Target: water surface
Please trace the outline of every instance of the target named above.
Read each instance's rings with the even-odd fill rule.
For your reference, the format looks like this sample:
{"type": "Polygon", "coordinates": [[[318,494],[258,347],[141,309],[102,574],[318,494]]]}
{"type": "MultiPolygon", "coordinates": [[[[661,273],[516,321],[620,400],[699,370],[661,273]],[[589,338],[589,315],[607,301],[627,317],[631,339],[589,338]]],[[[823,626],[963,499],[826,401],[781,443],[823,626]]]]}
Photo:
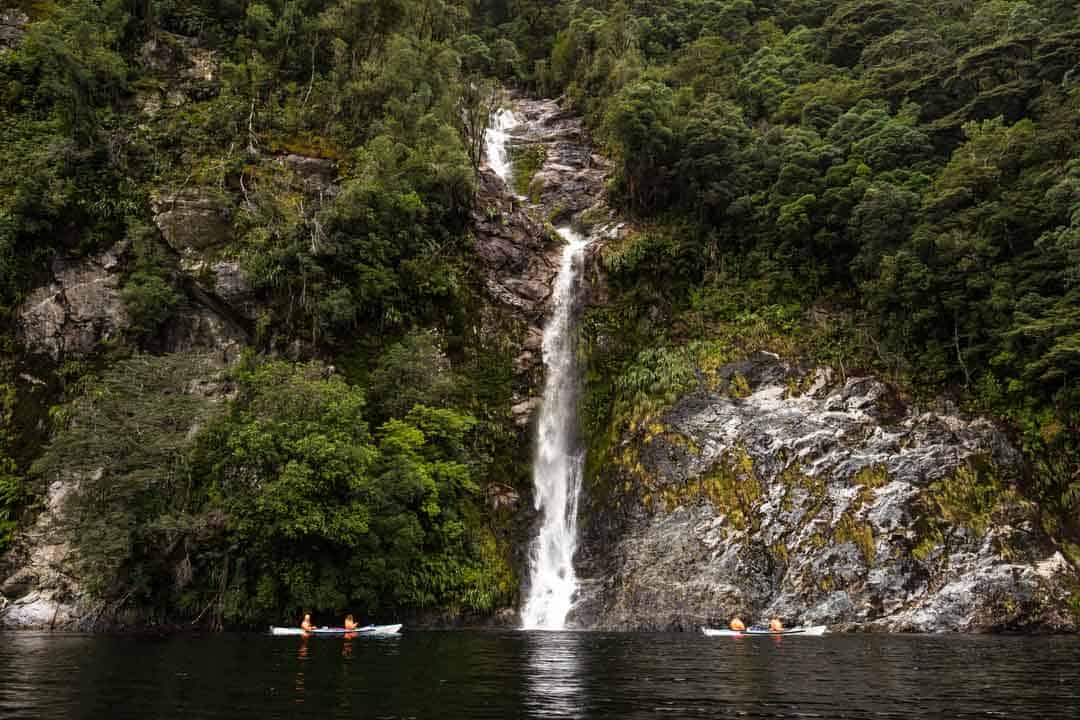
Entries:
{"type": "Polygon", "coordinates": [[[368,718],[793,718],[1077,718],[1080,714],[1080,641],[1076,638],[877,636],[827,636],[823,638],[705,638],[699,635],[514,632],[415,632],[396,638],[303,638],[232,634],[159,639],[0,632],[0,718],[368,718]]]}

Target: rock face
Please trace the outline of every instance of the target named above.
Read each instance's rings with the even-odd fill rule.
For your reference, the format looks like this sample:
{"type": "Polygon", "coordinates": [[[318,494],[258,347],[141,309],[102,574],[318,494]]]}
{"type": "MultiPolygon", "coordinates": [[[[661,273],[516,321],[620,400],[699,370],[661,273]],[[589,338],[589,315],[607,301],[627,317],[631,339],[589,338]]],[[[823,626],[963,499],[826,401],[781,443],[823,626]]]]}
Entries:
{"type": "Polygon", "coordinates": [[[557,248],[556,241],[548,234],[547,230],[530,215],[519,201],[508,192],[500,179],[492,173],[486,172],[481,174],[477,201],[472,214],[475,239],[474,249],[484,275],[485,287],[493,299],[532,323],[539,323],[543,316],[552,281],[557,271],[557,261],[553,253],[557,248]]]}
{"type": "Polygon", "coordinates": [[[160,82],[159,86],[149,85],[139,89],[136,95],[136,104],[147,117],[154,117],[165,107],[173,108],[185,105],[193,100],[211,97],[219,90],[218,61],[214,50],[201,47],[197,39],[159,31],[142,45],[138,57],[138,62],[148,74],[155,76],[160,82]]]}
{"type": "Polygon", "coordinates": [[[289,169],[301,183],[301,188],[307,196],[318,199],[321,203],[337,195],[339,188],[336,183],[338,176],[338,169],[335,163],[328,159],[299,155],[291,153],[274,158],[279,164],[289,169]]]}
{"type": "Polygon", "coordinates": [[[963,419],[947,408],[932,410],[905,407],[888,386],[872,378],[837,379],[828,369],[792,367],[773,355],[761,354],[748,361],[718,368],[713,387],[684,397],[650,428],[625,443],[638,449],[635,460],[621,471],[629,486],[646,489],[619,497],[621,509],[589,514],[580,573],[595,580],[584,583],[574,612],[577,623],[590,628],[695,630],[699,625],[725,623],[734,614],[755,619],[778,615],[788,623],[902,631],[974,631],[1016,629],[1076,629],[1065,608],[1076,570],[1042,540],[1030,510],[1008,486],[1019,472],[1020,456],[1001,432],[985,419],[963,419]],[[992,486],[999,501],[989,504],[983,491],[992,486]]]}
{"type": "MultiPolygon", "coordinates": [[[[617,222],[603,200],[608,165],[592,152],[582,119],[563,111],[556,101],[517,99],[509,104],[520,123],[510,131],[510,153],[539,148],[543,159],[533,175],[528,198],[516,196],[493,171],[483,167],[472,215],[476,253],[486,290],[501,308],[508,311],[523,327],[513,366],[518,380],[512,412],[518,427],[527,427],[540,401],[537,394],[542,383],[542,329],[555,276],[558,270],[563,242],[550,223],[571,224],[600,238],[619,234],[625,226],[617,222]]],[[[595,255],[589,254],[587,273],[595,281],[595,255]]]]}
{"type": "Polygon", "coordinates": [[[31,529],[19,537],[20,541],[7,557],[8,564],[17,569],[0,584],[0,628],[51,629],[69,626],[90,611],[91,599],[67,571],[71,552],[69,537],[63,526],[63,505],[68,492],[73,488],[72,484],[56,481],[48,489],[45,506],[31,529]]]}
{"type": "Polygon", "coordinates": [[[57,361],[63,356],[78,357],[88,355],[95,351],[100,341],[117,337],[130,324],[120,293],[119,266],[123,248],[118,246],[98,256],[81,260],[58,259],[53,266],[54,282],[32,291],[17,311],[19,340],[32,352],[45,354],[57,361]]]}
{"type": "Polygon", "coordinates": [[[25,33],[25,27],[29,21],[29,17],[19,9],[14,8],[0,9],[0,54],[17,47],[25,33]]]}
{"type": "Polygon", "coordinates": [[[153,201],[154,221],[168,244],[179,253],[204,250],[225,244],[231,237],[231,207],[226,199],[206,189],[193,188],[157,197],[153,201]]]}
{"type": "Polygon", "coordinates": [[[608,164],[601,156],[594,154],[582,118],[565,111],[555,100],[519,100],[512,106],[522,123],[513,130],[510,146],[512,152],[532,146],[543,147],[543,162],[532,177],[529,186],[529,197],[536,201],[543,216],[555,223],[577,221],[580,214],[601,204],[609,169],[608,164]]]}

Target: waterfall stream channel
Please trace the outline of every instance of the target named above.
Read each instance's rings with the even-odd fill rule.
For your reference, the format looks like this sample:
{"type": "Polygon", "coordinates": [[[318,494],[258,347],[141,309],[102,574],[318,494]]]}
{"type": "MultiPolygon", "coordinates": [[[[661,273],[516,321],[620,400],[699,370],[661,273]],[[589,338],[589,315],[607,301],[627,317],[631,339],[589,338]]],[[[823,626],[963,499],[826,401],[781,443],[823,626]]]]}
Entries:
{"type": "MultiPolygon", "coordinates": [[[[580,373],[577,361],[576,329],[579,312],[579,284],[589,239],[567,225],[556,230],[566,242],[552,290],[550,312],[543,331],[543,358],[545,378],[534,452],[533,475],[536,508],[541,514],[541,523],[530,552],[530,578],[528,595],[521,612],[523,629],[563,630],[579,584],[572,564],[577,545],[577,512],[584,462],[579,434],[577,404],[580,373]]],[[[508,145],[518,120],[512,112],[504,109],[496,113],[485,139],[488,166],[512,189],[513,185],[508,145]]]]}

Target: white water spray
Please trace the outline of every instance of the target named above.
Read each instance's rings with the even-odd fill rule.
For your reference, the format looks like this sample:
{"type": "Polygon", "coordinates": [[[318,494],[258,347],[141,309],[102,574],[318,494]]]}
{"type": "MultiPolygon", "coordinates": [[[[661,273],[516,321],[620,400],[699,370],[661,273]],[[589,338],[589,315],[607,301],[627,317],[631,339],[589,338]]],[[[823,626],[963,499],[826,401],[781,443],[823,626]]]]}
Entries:
{"type": "MultiPolygon", "coordinates": [[[[543,332],[543,358],[546,374],[533,467],[536,509],[542,512],[542,523],[531,553],[530,589],[522,614],[524,629],[565,629],[566,617],[572,606],[577,588],[573,559],[577,543],[577,513],[584,458],[578,444],[577,392],[579,375],[576,356],[575,327],[577,304],[577,281],[584,263],[584,251],[589,241],[567,226],[557,231],[567,241],[553,289],[553,312],[543,332]]],[[[485,148],[488,165],[509,185],[511,168],[506,147],[510,132],[519,122],[510,110],[499,110],[493,117],[491,127],[485,132],[485,148]]]]}
{"type": "Polygon", "coordinates": [[[584,262],[584,251],[589,241],[568,227],[557,231],[567,241],[553,291],[553,312],[543,332],[543,353],[546,375],[533,468],[536,508],[543,513],[542,524],[532,552],[531,578],[529,595],[521,614],[525,629],[563,629],[577,589],[577,579],[572,565],[577,543],[577,513],[584,458],[578,446],[577,394],[579,373],[577,365],[575,335],[577,280],[584,262]]]}
{"type": "Polygon", "coordinates": [[[493,115],[491,126],[485,131],[485,150],[488,163],[492,170],[506,183],[510,185],[510,163],[508,158],[507,145],[510,130],[514,128],[519,122],[513,112],[507,109],[500,109],[493,115]]]}

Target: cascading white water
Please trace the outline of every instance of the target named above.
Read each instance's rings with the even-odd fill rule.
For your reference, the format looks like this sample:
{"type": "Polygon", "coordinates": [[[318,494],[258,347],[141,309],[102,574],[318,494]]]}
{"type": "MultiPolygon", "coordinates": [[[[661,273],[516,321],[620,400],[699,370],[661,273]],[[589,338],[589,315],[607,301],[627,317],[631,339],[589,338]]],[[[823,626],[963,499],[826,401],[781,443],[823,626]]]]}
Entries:
{"type": "Polygon", "coordinates": [[[507,145],[510,130],[518,124],[518,120],[512,111],[505,109],[501,109],[493,114],[491,126],[485,131],[485,148],[488,164],[497,175],[506,183],[510,184],[510,163],[508,158],[507,145]]]}
{"type": "Polygon", "coordinates": [[[523,626],[527,629],[563,629],[577,589],[573,560],[577,542],[577,513],[584,458],[578,445],[577,386],[579,377],[576,359],[575,326],[577,298],[577,280],[584,262],[584,251],[589,241],[568,227],[557,231],[567,241],[553,291],[553,312],[543,332],[543,357],[546,375],[533,468],[536,508],[543,513],[542,523],[533,548],[529,596],[522,611],[523,626]]]}
{"type": "MultiPolygon", "coordinates": [[[[577,509],[584,459],[578,444],[577,393],[578,374],[575,338],[577,280],[584,263],[584,251],[589,241],[568,227],[557,230],[567,242],[553,290],[553,312],[543,332],[543,358],[546,374],[533,467],[536,508],[542,512],[542,523],[531,553],[530,591],[522,612],[523,626],[527,629],[563,629],[577,589],[573,561],[577,540],[577,509]]],[[[510,110],[501,110],[494,114],[491,125],[485,134],[485,148],[488,166],[509,185],[511,168],[506,147],[510,132],[519,122],[510,110]]]]}

